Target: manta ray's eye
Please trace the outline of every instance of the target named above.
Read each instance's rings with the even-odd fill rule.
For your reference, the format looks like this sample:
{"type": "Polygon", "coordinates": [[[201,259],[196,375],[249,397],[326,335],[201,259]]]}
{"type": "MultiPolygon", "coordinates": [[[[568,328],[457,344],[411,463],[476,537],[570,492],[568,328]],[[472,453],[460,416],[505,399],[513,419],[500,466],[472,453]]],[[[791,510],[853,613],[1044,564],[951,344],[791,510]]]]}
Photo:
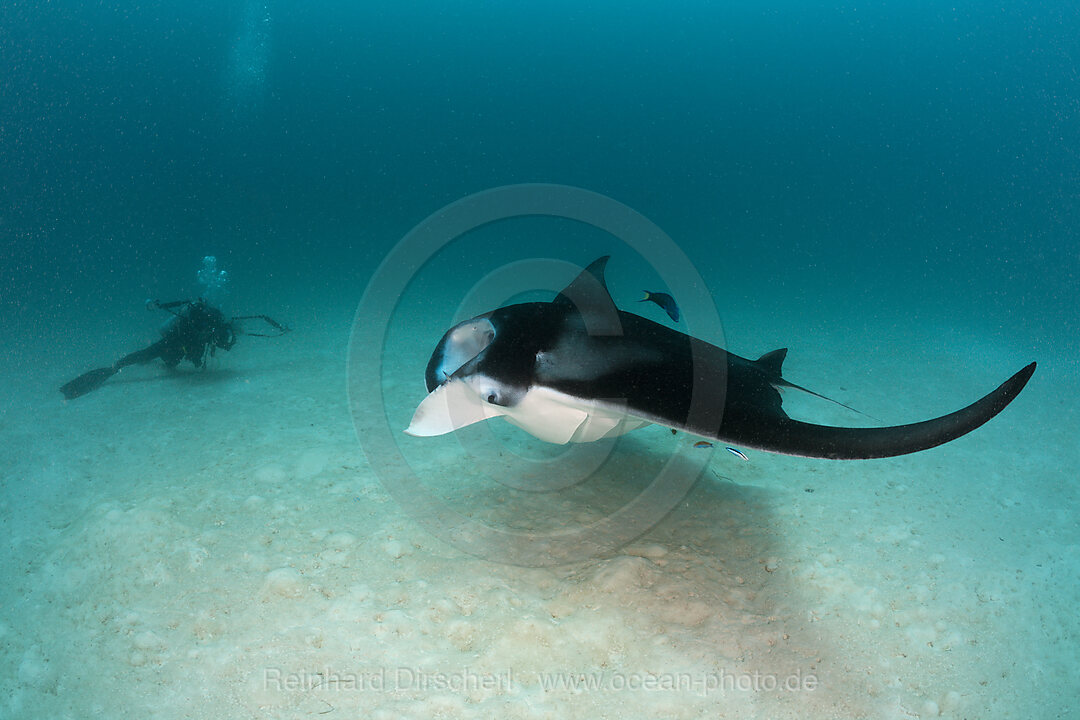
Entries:
{"type": "Polygon", "coordinates": [[[464,379],[479,400],[488,404],[500,407],[507,407],[515,405],[517,394],[514,388],[497,382],[490,378],[482,375],[472,375],[464,379]]]}
{"type": "Polygon", "coordinates": [[[499,406],[506,406],[506,399],[498,387],[487,386],[479,389],[479,395],[486,400],[488,404],[499,406]]]}

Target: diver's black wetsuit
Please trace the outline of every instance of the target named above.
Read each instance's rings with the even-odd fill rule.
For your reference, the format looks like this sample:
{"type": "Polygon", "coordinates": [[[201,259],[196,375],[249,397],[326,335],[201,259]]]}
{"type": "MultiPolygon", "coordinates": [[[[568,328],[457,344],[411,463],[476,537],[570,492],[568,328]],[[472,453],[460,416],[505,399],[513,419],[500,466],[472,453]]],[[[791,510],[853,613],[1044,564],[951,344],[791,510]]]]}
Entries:
{"type": "Polygon", "coordinates": [[[162,339],[141,350],[128,354],[115,363],[114,367],[118,370],[129,365],[146,363],[160,357],[168,367],[173,368],[182,360],[187,360],[197,367],[204,367],[207,355],[213,355],[217,347],[228,351],[235,344],[236,334],[233,327],[220,310],[201,300],[185,301],[157,305],[164,309],[181,308],[165,329],[162,339]]]}
{"type": "MultiPolygon", "coordinates": [[[[111,366],[92,370],[65,384],[60,389],[67,400],[81,396],[95,389],[123,368],[135,364],[144,364],[160,357],[168,368],[173,368],[183,360],[187,360],[197,367],[204,367],[208,355],[213,356],[217,348],[228,350],[234,345],[238,330],[232,321],[226,318],[220,310],[200,299],[195,301],[179,301],[167,303],[148,303],[148,307],[164,309],[172,312],[174,316],[162,330],[163,338],[143,349],[126,355],[111,366]]],[[[284,333],[288,329],[263,316],[258,315],[284,333]]]]}

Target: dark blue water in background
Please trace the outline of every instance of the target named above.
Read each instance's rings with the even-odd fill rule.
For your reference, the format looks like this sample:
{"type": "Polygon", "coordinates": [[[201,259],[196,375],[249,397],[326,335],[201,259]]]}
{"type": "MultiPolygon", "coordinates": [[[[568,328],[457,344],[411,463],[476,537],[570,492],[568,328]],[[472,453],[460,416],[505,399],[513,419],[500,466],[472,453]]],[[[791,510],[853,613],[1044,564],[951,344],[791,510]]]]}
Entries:
{"type": "Polygon", "coordinates": [[[104,313],[187,288],[202,255],[213,251],[252,298],[311,291],[354,304],[375,264],[403,233],[434,210],[471,192],[513,182],[560,182],[604,193],[645,213],[674,237],[706,275],[751,294],[813,289],[977,322],[1028,349],[1069,354],[1076,349],[1080,264],[1080,8],[1068,2],[889,2],[847,4],[763,3],[337,3],[176,0],[168,2],[10,4],[0,11],[0,178],[0,303],[4,325],[30,334],[74,306],[104,313]]]}

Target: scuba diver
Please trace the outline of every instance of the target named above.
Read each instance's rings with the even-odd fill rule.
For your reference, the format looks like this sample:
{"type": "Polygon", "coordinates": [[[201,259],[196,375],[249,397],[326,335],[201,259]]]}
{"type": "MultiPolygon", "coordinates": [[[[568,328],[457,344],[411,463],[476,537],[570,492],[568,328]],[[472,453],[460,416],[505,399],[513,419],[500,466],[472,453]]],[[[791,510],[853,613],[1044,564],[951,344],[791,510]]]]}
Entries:
{"type": "MultiPolygon", "coordinates": [[[[240,334],[261,337],[276,337],[289,332],[289,328],[265,315],[235,316],[227,318],[220,309],[210,304],[203,296],[195,300],[182,300],[163,303],[149,299],[146,304],[148,310],[160,309],[170,312],[173,316],[161,329],[161,339],[142,349],[126,355],[110,366],[89,371],[62,386],[60,390],[68,400],[82,396],[99,387],[107,380],[125,367],[135,364],[144,364],[160,358],[168,368],[172,369],[185,359],[198,368],[204,368],[208,357],[214,357],[218,349],[231,350],[240,334]],[[242,330],[240,320],[263,320],[276,331],[271,334],[247,332],[242,330]]],[[[227,278],[225,271],[216,271],[216,259],[207,255],[199,275],[200,282],[206,286],[206,295],[221,295],[227,278]]]]}

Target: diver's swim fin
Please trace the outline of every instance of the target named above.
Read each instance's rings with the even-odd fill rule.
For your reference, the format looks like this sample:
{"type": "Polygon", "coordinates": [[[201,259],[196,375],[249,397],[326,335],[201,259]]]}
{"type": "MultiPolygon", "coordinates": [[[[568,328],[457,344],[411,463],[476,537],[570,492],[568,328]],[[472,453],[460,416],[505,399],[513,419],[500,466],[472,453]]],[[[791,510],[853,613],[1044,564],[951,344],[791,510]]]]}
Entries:
{"type": "Polygon", "coordinates": [[[115,366],[110,366],[89,371],[62,386],[60,390],[68,401],[86,394],[99,387],[120,369],[115,366]]]}

